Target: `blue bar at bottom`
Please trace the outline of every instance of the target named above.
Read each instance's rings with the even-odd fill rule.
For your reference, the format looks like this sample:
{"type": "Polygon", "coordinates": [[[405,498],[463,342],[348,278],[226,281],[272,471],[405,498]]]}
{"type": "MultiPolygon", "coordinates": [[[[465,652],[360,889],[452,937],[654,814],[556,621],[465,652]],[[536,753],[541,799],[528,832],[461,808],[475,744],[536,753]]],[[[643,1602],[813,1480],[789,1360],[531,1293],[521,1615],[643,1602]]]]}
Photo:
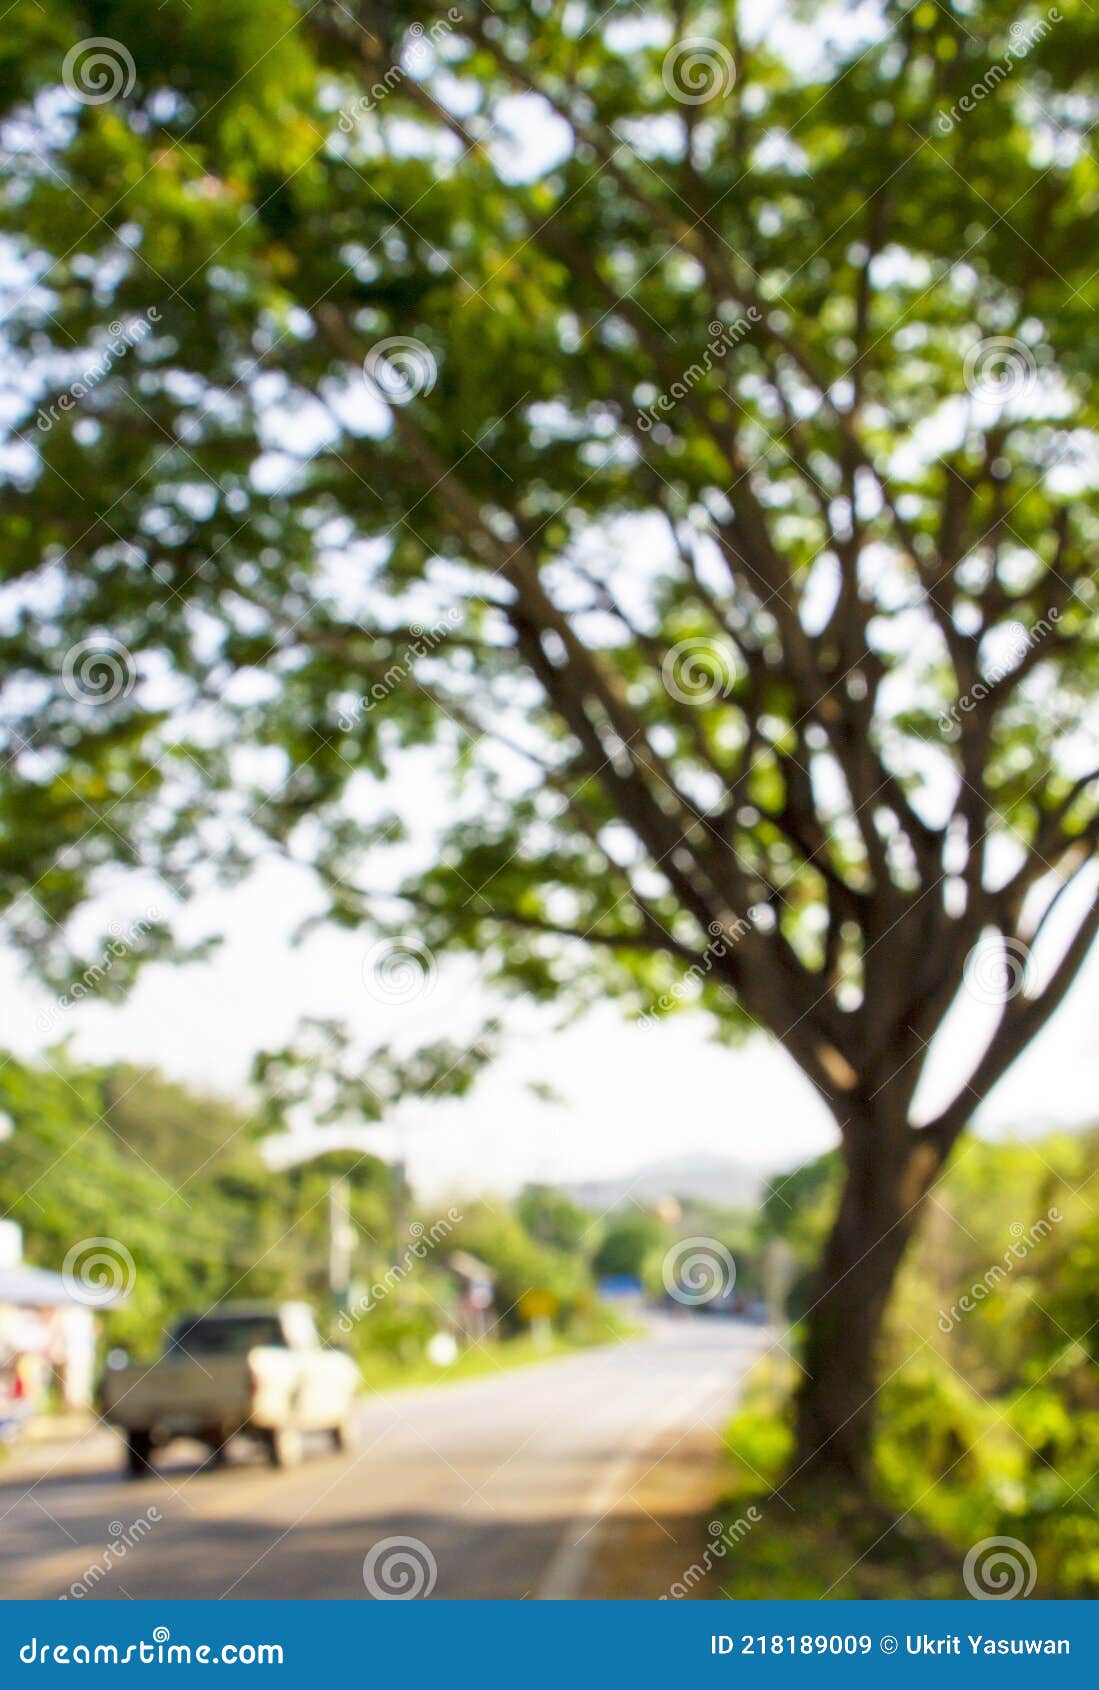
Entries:
{"type": "Polygon", "coordinates": [[[747,1685],[996,1683],[1078,1685],[1099,1683],[1099,1601],[683,1602],[363,1602],[0,1602],[0,1685],[17,1687],[64,1677],[139,1681],[148,1674],[199,1679],[215,1670],[215,1685],[228,1672],[288,1687],[419,1683],[531,1690],[544,1686],[679,1686],[680,1682],[747,1685]]]}

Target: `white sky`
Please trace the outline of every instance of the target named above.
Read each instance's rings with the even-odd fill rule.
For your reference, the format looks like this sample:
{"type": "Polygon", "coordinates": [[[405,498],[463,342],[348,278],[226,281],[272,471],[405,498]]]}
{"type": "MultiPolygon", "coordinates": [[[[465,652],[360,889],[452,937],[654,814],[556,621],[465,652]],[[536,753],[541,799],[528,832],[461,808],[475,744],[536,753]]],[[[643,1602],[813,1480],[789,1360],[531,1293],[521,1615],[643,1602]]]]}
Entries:
{"type": "MultiPolygon", "coordinates": [[[[785,1169],[834,1142],[829,1116],[787,1056],[760,1037],[737,1051],[715,1046],[701,1017],[688,1013],[660,1026],[630,1025],[610,1006],[558,1033],[547,1015],[516,1004],[506,1012],[513,1033],[506,1054],[466,1099],[438,1104],[414,1101],[398,1112],[392,1128],[371,1129],[362,1142],[386,1156],[399,1148],[422,1195],[431,1197],[455,1190],[512,1190],[527,1179],[578,1180],[631,1170],[645,1163],[705,1153],[768,1169],[785,1169]],[[564,1104],[544,1104],[528,1088],[535,1081],[550,1081],[564,1104]]],[[[402,1006],[380,1005],[363,984],[363,962],[370,940],[347,932],[318,931],[300,947],[291,946],[288,934],[317,901],[303,872],[270,862],[242,888],[200,900],[193,914],[214,929],[224,924],[228,940],[213,960],[180,968],[152,967],[123,1006],[89,1000],[60,1011],[45,1035],[40,1020],[54,1000],[25,977],[15,959],[0,952],[0,1045],[27,1057],[71,1033],[74,1053],[91,1061],[147,1061],[201,1088],[242,1096],[252,1053],[287,1037],[303,1013],[344,1018],[366,1046],[389,1037],[412,1044],[471,1033],[489,1006],[470,958],[442,964],[429,994],[402,1006]]],[[[1099,1069],[1093,1010],[1099,978],[1097,955],[1049,1030],[1001,1084],[980,1116],[988,1131],[1029,1131],[1094,1119],[1099,1069]]],[[[964,1072],[992,1012],[966,1002],[936,1065],[941,1086],[964,1072]]]]}

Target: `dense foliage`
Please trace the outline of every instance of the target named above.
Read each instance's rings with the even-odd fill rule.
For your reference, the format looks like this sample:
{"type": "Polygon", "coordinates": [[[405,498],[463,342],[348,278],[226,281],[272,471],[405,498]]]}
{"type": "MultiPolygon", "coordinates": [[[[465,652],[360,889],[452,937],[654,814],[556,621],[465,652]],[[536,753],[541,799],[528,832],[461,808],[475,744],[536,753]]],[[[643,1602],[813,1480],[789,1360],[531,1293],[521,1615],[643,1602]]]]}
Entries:
{"type": "Polygon", "coordinates": [[[14,1125],[0,1156],[0,1208],[22,1227],[28,1261],[59,1272],[70,1251],[90,1237],[117,1240],[133,1263],[132,1273],[120,1253],[115,1278],[127,1299],[105,1316],[108,1339],[150,1354],[157,1348],[164,1325],[180,1313],[228,1297],[323,1296],[327,1266],[328,1187],[341,1174],[349,1181],[351,1215],[361,1241],[377,1262],[387,1260],[392,1248],[390,1171],[374,1157],[336,1151],[276,1175],[266,1166],[249,1131],[249,1117],[221,1100],[198,1097],[152,1073],[119,1067],[94,1071],[60,1058],[49,1068],[28,1066],[9,1056],[0,1073],[0,1106],[14,1125]]]}
{"type": "Polygon", "coordinates": [[[362,783],[388,769],[395,748],[437,738],[470,783],[442,860],[405,886],[431,939],[489,946],[489,961],[530,989],[625,990],[651,1004],[728,928],[726,950],[689,984],[723,1017],[739,1005],[780,1035],[837,1107],[875,1049],[892,1074],[906,1016],[925,1041],[958,985],[939,944],[961,955],[988,922],[1015,936],[1027,893],[1095,833],[1082,728],[1092,687],[1089,346],[1093,282],[1076,230],[1097,192],[1084,135],[1087,8],[1069,1],[966,122],[942,119],[1007,39],[1009,5],[892,7],[846,43],[823,32],[812,72],[746,32],[734,3],[700,5],[690,26],[731,60],[726,87],[687,100],[667,64],[678,13],[655,3],[637,18],[527,4],[414,11],[397,4],[295,8],[285,0],[139,8],[129,0],[17,6],[2,63],[9,139],[10,339],[19,359],[3,521],[5,712],[18,752],[5,768],[6,884],[38,886],[12,922],[43,961],[96,863],[154,863],[181,889],[215,864],[236,872],[272,837],[318,867],[338,919],[361,920],[376,881],[367,854],[401,829],[362,783]],[[928,1001],[880,1006],[900,985],[889,934],[917,923],[923,942],[944,872],[966,896],[910,984],[928,1001]],[[74,44],[97,35],[117,44],[116,65],[82,68],[74,44]],[[974,390],[970,356],[1000,336],[1008,359],[974,390]],[[538,942],[555,929],[588,936],[587,955],[538,942]],[[397,335],[423,368],[371,352],[397,335]],[[58,411],[82,364],[106,362],[58,411]],[[750,310],[750,333],[710,350],[750,310]],[[687,386],[653,425],[652,400],[687,386]]]}
{"type": "MultiPolygon", "coordinates": [[[[969,1143],[939,1187],[923,1236],[902,1276],[889,1326],[878,1435],[878,1464],[885,1492],[900,1518],[891,1531],[879,1516],[837,1511],[830,1522],[786,1519],[780,1504],[767,1508],[769,1526],[740,1548],[728,1585],[733,1596],[962,1595],[961,1558],[973,1542],[999,1534],[1021,1541],[1035,1558],[1039,1594],[1099,1594],[1099,1530],[1094,1503],[1094,1476],[1099,1464],[1099,1282],[1096,1277],[1099,1223],[1089,1188],[1099,1134],[1094,1132],[1024,1144],[969,1143]]],[[[779,1401],[793,1385],[792,1370],[781,1364],[764,1370],[729,1436],[734,1458],[740,1453],[735,1511],[739,1515],[762,1474],[780,1481],[792,1440],[779,1401]]],[[[803,1268],[811,1263],[838,1196],[838,1171],[832,1158],[806,1166],[783,1190],[800,1216],[796,1224],[773,1198],[763,1225],[796,1243],[803,1268]]]]}

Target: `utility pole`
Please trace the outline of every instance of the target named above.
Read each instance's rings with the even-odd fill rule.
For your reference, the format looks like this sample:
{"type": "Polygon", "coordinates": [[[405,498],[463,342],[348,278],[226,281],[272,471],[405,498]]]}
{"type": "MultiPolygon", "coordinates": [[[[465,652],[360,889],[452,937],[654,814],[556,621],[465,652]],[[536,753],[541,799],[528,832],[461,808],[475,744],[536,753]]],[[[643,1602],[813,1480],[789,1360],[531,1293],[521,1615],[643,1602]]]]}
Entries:
{"type": "Polygon", "coordinates": [[[391,1204],[394,1241],[394,1254],[399,1250],[404,1239],[407,1221],[407,1187],[406,1164],[403,1157],[391,1163],[391,1204]]]}
{"type": "Polygon", "coordinates": [[[329,1254],[328,1271],[329,1287],[334,1300],[339,1307],[346,1306],[350,1284],[352,1259],[355,1236],[350,1214],[350,1188],[347,1176],[340,1176],[331,1182],[329,1190],[329,1254]]]}

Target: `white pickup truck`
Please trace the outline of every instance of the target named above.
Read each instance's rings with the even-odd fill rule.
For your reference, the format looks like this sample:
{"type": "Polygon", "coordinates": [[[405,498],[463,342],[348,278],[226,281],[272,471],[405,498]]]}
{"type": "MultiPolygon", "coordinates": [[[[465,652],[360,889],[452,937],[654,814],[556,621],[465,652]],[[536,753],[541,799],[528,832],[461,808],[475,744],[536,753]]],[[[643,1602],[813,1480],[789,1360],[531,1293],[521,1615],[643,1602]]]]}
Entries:
{"type": "Polygon", "coordinates": [[[304,1432],[327,1431],[339,1449],[351,1447],[360,1374],[349,1356],[319,1343],[310,1307],[296,1302],[276,1304],[225,1303],[206,1313],[183,1317],[174,1328],[162,1357],[152,1364],[107,1369],[101,1393],[103,1415],[127,1435],[127,1471],[136,1478],[149,1472],[153,1451],[180,1436],[205,1442],[219,1457],[227,1441],[239,1432],[259,1438],[275,1466],[292,1465],[301,1458],[304,1432]]]}

